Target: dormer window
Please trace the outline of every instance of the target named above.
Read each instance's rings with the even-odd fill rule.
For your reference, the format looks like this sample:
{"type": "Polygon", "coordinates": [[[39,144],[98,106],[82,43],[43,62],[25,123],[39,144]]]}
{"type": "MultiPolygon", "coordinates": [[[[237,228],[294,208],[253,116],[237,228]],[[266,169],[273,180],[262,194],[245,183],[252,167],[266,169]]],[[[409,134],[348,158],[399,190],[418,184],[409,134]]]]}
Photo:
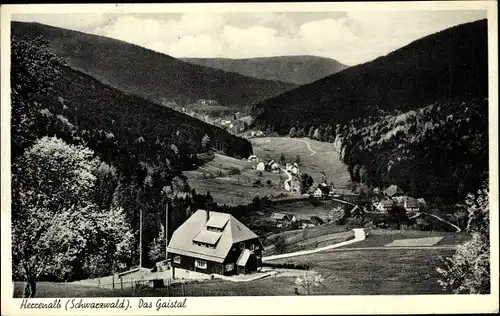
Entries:
{"type": "Polygon", "coordinates": [[[241,250],[245,249],[245,243],[243,242],[242,241],[239,245],[239,249],[241,250]]]}

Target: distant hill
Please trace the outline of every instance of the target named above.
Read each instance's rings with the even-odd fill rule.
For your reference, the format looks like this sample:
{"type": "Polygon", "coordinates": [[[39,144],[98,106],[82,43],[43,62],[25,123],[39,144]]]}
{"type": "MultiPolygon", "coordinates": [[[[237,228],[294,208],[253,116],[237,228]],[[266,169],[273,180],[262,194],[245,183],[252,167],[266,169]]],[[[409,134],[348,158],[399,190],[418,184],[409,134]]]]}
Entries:
{"type": "Polygon", "coordinates": [[[343,70],[349,67],[333,59],[314,56],[302,55],[304,56],[282,56],[238,59],[220,58],[181,58],[181,60],[197,65],[214,68],[226,71],[238,73],[243,75],[261,79],[285,82],[301,85],[310,83],[343,70]]]}
{"type": "Polygon", "coordinates": [[[126,92],[135,94],[151,100],[165,104],[174,103],[178,105],[190,104],[201,99],[217,101],[219,104],[239,111],[251,105],[296,87],[292,84],[252,78],[211,68],[194,65],[142,47],[110,38],[34,23],[13,22],[11,28],[12,36],[34,38],[41,36],[50,42],[51,49],[58,55],[66,59],[71,67],[78,69],[94,77],[103,82],[126,92]]]}
{"type": "Polygon", "coordinates": [[[487,96],[488,86],[487,24],[486,19],[453,27],[415,41],[410,44],[387,55],[367,63],[352,67],[320,80],[269,99],[256,106],[255,110],[259,115],[255,121],[256,126],[276,131],[282,134],[288,133],[291,127],[310,127],[310,126],[343,124],[356,117],[373,115],[397,109],[403,111],[424,106],[439,100],[455,100],[465,98],[487,96]]]}
{"type": "Polygon", "coordinates": [[[486,19],[457,26],[423,38],[374,61],[347,69],[336,74],[263,102],[256,110],[261,112],[254,124],[264,130],[297,137],[306,136],[323,141],[335,142],[353,182],[373,188],[385,189],[394,183],[407,194],[440,205],[463,202],[467,193],[475,193],[488,179],[488,48],[486,19]]]}

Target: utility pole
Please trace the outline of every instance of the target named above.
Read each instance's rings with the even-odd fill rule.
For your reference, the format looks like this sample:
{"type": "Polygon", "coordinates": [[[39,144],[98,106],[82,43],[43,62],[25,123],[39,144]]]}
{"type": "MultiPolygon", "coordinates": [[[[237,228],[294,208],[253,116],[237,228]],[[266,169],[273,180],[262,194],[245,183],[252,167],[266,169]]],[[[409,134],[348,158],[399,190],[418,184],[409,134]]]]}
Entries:
{"type": "Polygon", "coordinates": [[[169,210],[168,199],[166,203],[165,216],[165,245],[166,265],[168,268],[168,220],[169,210]]]}
{"type": "Polygon", "coordinates": [[[139,269],[143,268],[142,267],[142,209],[140,209],[140,218],[139,237],[140,240],[139,245],[139,269]]]}

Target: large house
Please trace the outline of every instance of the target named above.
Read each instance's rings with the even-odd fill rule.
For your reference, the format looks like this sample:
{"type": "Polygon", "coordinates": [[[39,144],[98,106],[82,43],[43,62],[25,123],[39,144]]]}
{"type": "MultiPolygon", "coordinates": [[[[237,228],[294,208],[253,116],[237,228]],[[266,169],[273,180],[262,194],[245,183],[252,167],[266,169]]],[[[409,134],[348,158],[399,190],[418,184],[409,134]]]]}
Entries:
{"type": "Polygon", "coordinates": [[[179,227],[173,234],[167,248],[170,255],[173,269],[178,268],[204,273],[226,275],[245,273],[258,270],[262,265],[262,255],[263,247],[257,235],[230,214],[198,210],[179,227]]]}

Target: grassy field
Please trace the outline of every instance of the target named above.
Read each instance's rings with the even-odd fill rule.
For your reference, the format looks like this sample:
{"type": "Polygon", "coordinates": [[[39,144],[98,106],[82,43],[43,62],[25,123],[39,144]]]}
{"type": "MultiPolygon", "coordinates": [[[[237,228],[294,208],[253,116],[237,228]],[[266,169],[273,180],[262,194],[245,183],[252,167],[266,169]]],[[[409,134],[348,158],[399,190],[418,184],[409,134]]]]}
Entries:
{"type": "Polygon", "coordinates": [[[371,230],[368,237],[364,240],[344,247],[342,248],[354,248],[377,247],[382,247],[396,240],[407,239],[431,237],[444,237],[434,246],[448,246],[460,244],[466,241],[471,237],[465,233],[432,232],[428,231],[399,230],[388,230],[378,229],[376,230],[371,230]]]}
{"type": "MultiPolygon", "coordinates": [[[[439,256],[448,256],[452,254],[453,250],[430,250],[391,250],[391,254],[375,250],[365,250],[341,252],[324,252],[298,257],[273,261],[274,262],[290,262],[298,264],[308,264],[325,278],[323,286],[316,288],[312,294],[319,295],[399,295],[422,294],[439,294],[443,293],[437,283],[438,275],[435,268],[439,263],[439,256]]],[[[179,285],[171,286],[169,290],[165,289],[155,291],[151,289],[141,290],[109,290],[57,283],[40,283],[37,297],[70,297],[151,296],[259,296],[294,295],[296,286],[294,277],[283,277],[277,276],[250,282],[211,281],[187,284],[183,288],[179,285]]],[[[299,288],[300,294],[305,292],[299,288]]],[[[18,289],[23,289],[21,283],[18,289]]]]}
{"type": "Polygon", "coordinates": [[[279,198],[293,196],[284,190],[283,183],[287,176],[283,173],[277,174],[270,172],[262,171],[262,176],[259,176],[257,171],[252,168],[256,163],[245,160],[241,160],[226,156],[215,154],[215,158],[194,171],[185,171],[184,173],[188,178],[189,185],[199,193],[203,193],[210,192],[216,203],[231,205],[246,204],[251,203],[253,198],[256,196],[262,197],[267,196],[278,199],[279,198]],[[256,180],[260,180],[260,185],[255,184],[256,180]]]}
{"type": "MultiPolygon", "coordinates": [[[[41,282],[37,282],[37,290],[36,297],[45,298],[55,298],[78,297],[115,297],[124,295],[122,291],[118,290],[109,289],[71,283],[41,282]]],[[[21,298],[24,286],[24,282],[13,282],[14,294],[14,298],[21,298]]]]}
{"type": "Polygon", "coordinates": [[[253,146],[254,152],[259,158],[272,159],[279,161],[282,153],[283,153],[288,162],[294,163],[297,155],[299,155],[301,163],[299,167],[300,170],[312,176],[316,183],[321,181],[322,176],[321,172],[325,172],[329,181],[333,181],[334,185],[338,188],[346,188],[350,182],[350,178],[346,166],[340,162],[339,155],[332,143],[321,142],[305,138],[273,137],[264,137],[262,138],[254,138],[250,140],[253,146]],[[308,149],[307,145],[304,141],[308,142],[310,146],[316,153],[311,156],[312,152],[308,149]]]}

